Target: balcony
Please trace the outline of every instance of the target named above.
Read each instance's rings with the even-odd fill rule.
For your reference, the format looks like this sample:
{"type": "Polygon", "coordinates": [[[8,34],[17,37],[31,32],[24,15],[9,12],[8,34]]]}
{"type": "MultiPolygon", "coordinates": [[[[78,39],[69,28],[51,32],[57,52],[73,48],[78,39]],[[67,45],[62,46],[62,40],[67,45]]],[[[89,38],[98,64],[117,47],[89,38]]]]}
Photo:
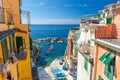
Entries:
{"type": "Polygon", "coordinates": [[[16,54],[14,55],[16,56],[18,60],[26,59],[27,57],[27,53],[25,48],[19,48],[16,54]]]}
{"type": "Polygon", "coordinates": [[[96,33],[95,38],[98,39],[111,43],[116,45],[120,45],[120,29],[116,29],[115,25],[114,24],[110,24],[108,25],[106,26],[108,27],[99,27],[96,29],[96,33]]]}
{"type": "Polygon", "coordinates": [[[120,1],[117,1],[116,8],[116,9],[120,9],[120,1]]]}
{"type": "Polygon", "coordinates": [[[31,22],[30,16],[30,12],[29,11],[21,10],[21,24],[28,24],[28,26],[31,22]]]}

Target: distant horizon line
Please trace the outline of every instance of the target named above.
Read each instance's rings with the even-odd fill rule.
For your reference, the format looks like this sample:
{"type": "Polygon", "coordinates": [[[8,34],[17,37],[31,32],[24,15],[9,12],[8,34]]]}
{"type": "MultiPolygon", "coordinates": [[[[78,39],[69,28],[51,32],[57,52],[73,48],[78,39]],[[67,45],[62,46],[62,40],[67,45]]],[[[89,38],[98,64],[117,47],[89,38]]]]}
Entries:
{"type": "Polygon", "coordinates": [[[37,24],[29,24],[32,25],[81,25],[79,24],[39,24],[35,23],[37,24]]]}

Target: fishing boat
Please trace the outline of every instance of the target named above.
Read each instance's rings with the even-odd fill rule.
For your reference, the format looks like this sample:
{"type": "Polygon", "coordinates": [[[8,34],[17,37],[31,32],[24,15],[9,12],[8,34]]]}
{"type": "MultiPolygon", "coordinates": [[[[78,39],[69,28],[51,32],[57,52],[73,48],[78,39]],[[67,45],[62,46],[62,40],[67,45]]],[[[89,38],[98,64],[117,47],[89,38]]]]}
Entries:
{"type": "Polygon", "coordinates": [[[46,55],[49,55],[51,51],[52,50],[47,50],[46,53],[46,55]]]}
{"type": "Polygon", "coordinates": [[[54,48],[53,44],[52,46],[51,44],[49,47],[50,50],[53,50],[54,48]]]}

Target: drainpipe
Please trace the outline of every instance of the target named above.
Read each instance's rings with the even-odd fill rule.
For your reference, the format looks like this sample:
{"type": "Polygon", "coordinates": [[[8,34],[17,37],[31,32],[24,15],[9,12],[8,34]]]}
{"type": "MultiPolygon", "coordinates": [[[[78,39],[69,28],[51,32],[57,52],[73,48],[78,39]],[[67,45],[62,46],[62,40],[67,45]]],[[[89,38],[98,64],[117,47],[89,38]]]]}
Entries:
{"type": "Polygon", "coordinates": [[[91,68],[90,73],[90,80],[92,80],[92,63],[90,67],[91,68]]]}

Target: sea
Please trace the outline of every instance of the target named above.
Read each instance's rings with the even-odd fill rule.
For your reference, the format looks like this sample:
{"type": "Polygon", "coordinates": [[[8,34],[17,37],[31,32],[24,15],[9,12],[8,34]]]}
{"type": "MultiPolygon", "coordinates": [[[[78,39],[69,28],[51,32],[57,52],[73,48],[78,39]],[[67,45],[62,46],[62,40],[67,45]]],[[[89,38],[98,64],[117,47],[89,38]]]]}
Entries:
{"type": "MultiPolygon", "coordinates": [[[[79,25],[77,24],[70,25],[66,24],[66,25],[57,24],[51,25],[53,24],[49,25],[41,25],[35,24],[37,25],[33,24],[35,25],[30,25],[30,29],[32,32],[30,36],[32,39],[44,38],[51,37],[63,38],[67,38],[68,37],[68,33],[70,29],[71,30],[77,27],[79,27],[79,25]]],[[[34,44],[37,44],[41,46],[42,46],[41,53],[40,51],[40,56],[38,60],[38,63],[42,65],[50,65],[54,59],[58,58],[56,57],[60,57],[64,56],[65,51],[67,44],[67,42],[62,42],[60,43],[56,42],[45,41],[41,42],[37,42],[34,44]],[[49,55],[46,55],[46,51],[49,50],[50,45],[53,45],[54,47],[54,48],[50,53],[49,55]]]]}

